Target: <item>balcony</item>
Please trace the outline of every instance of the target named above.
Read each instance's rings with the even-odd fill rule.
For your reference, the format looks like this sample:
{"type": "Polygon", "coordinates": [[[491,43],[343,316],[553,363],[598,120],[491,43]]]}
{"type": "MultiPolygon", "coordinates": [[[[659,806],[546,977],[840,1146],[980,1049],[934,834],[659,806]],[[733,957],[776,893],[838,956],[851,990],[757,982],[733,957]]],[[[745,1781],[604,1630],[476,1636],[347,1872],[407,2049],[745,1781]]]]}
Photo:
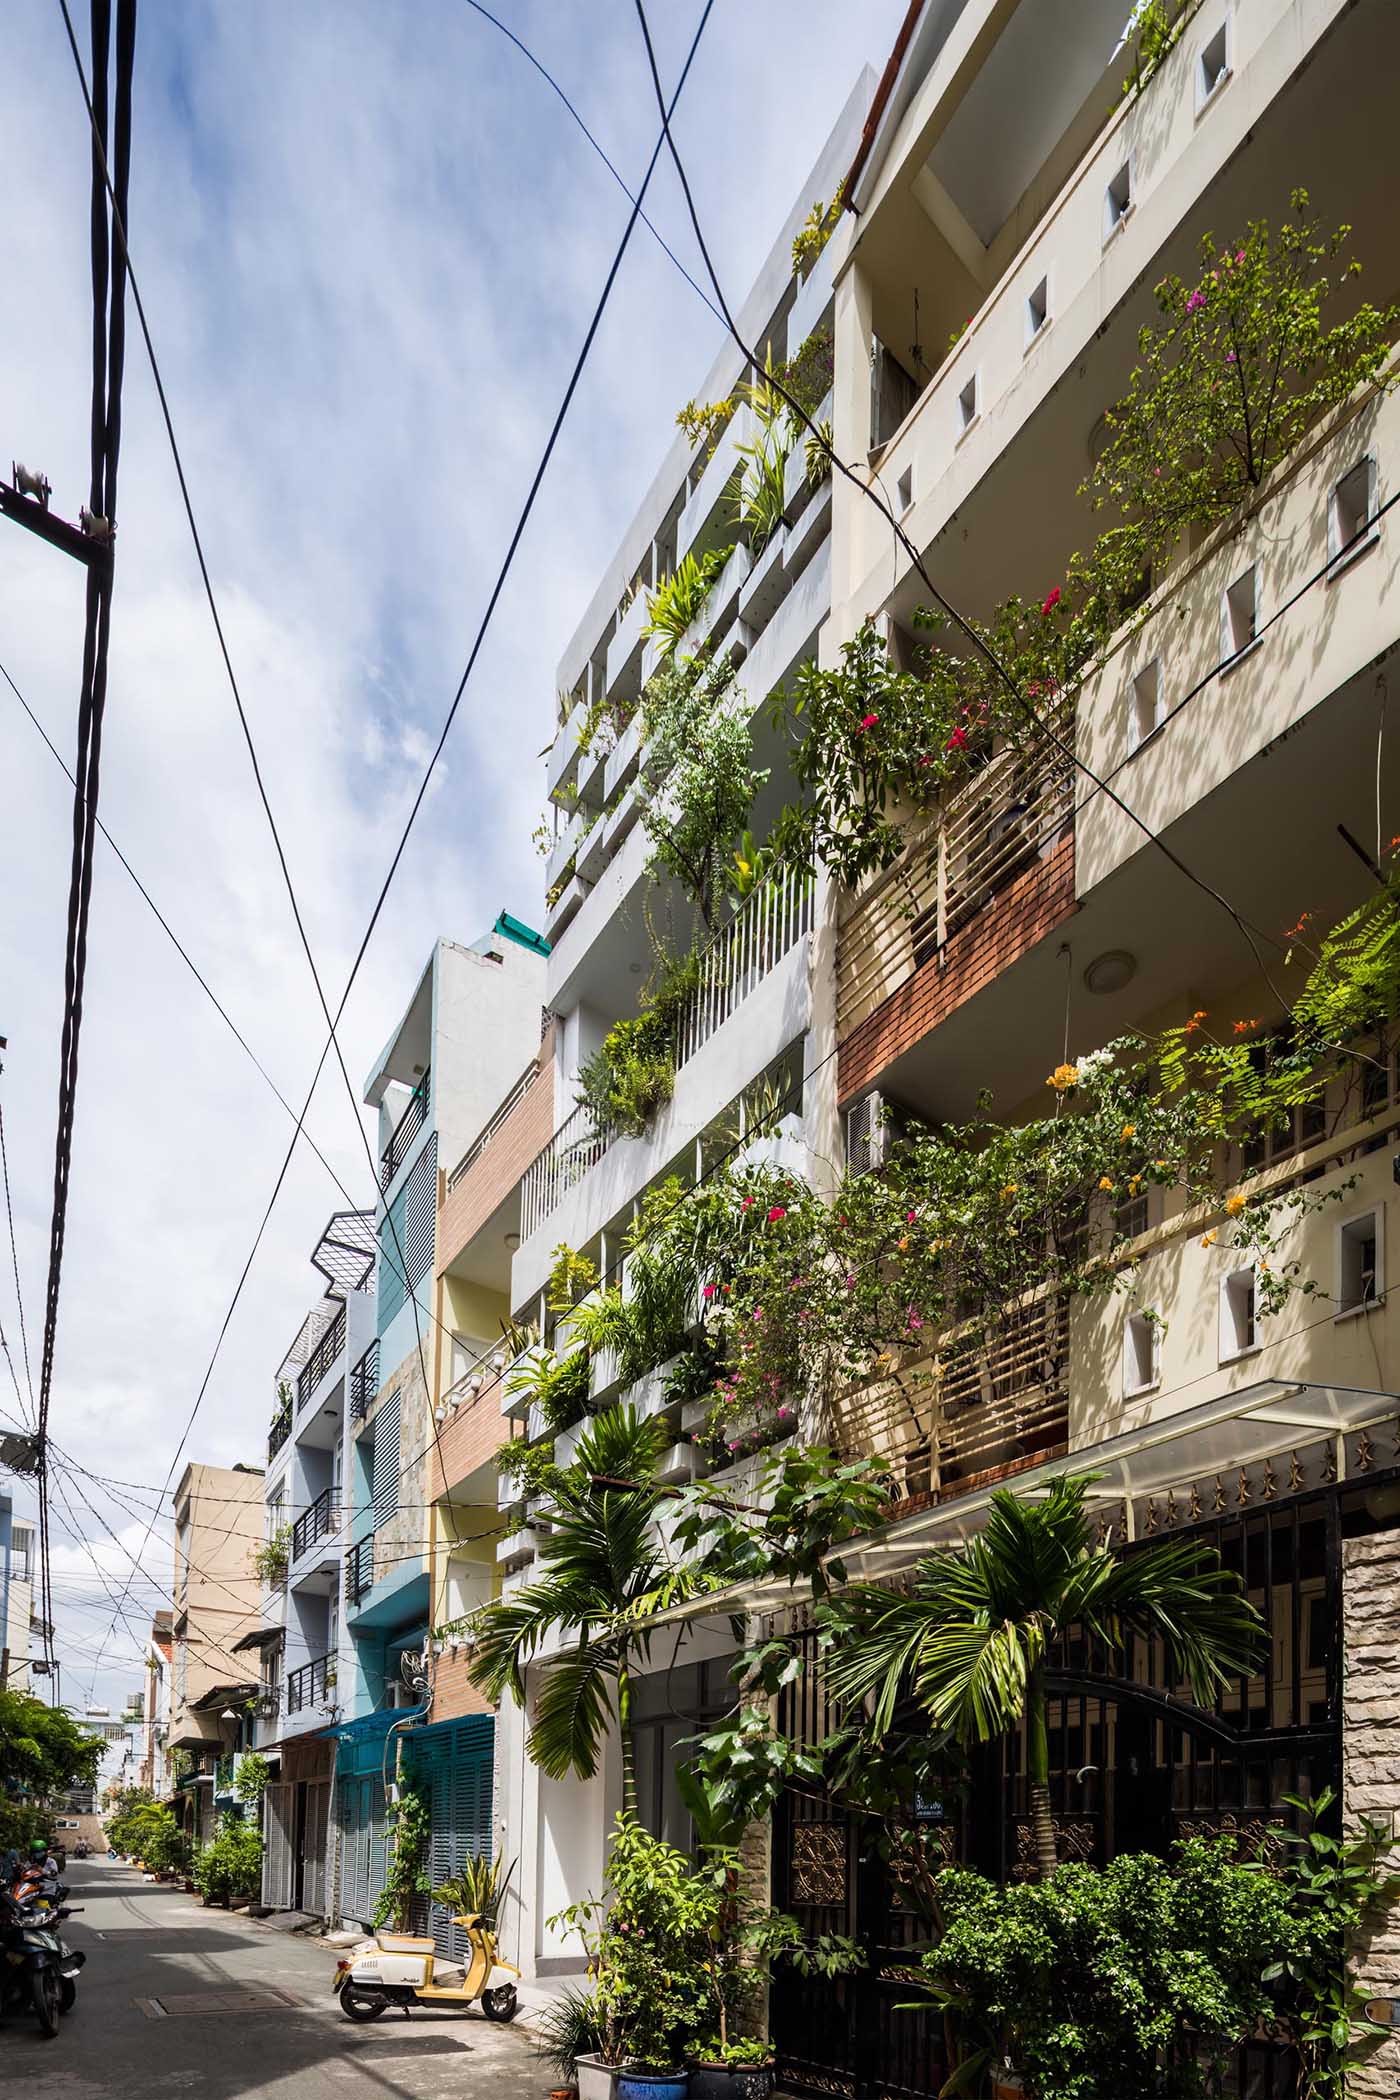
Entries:
{"type": "Polygon", "coordinates": [[[402,1115],[381,1155],[380,1180],[381,1190],[387,1190],[401,1167],[415,1136],[427,1120],[430,1104],[430,1070],[426,1070],[415,1085],[402,1115]]]}
{"type": "Polygon", "coordinates": [[[370,1533],[358,1540],[348,1551],[345,1557],[345,1587],[347,1603],[352,1606],[358,1605],[369,1593],[374,1583],[374,1534],[370,1533]]]}
{"type": "Polygon", "coordinates": [[[293,1418],[293,1410],[288,1406],[279,1410],[271,1425],[268,1441],[268,1457],[270,1461],[277,1455],[286,1443],[291,1433],[293,1418]]]}
{"type": "MultiPolygon", "coordinates": [[[[931,827],[916,833],[896,864],[845,904],[837,940],[837,1030],[842,1044],[926,964],[945,958],[952,938],[995,914],[999,901],[1024,877],[1045,866],[1073,830],[1075,774],[1071,758],[1047,740],[1025,749],[1006,749],[992,756],[950,799],[931,827]]],[[[1067,747],[1073,749],[1073,710],[1062,708],[1050,725],[1067,747]]],[[[843,1072],[841,1093],[850,1092],[843,1072]]]]}
{"type": "Polygon", "coordinates": [[[331,1705],[336,1682],[336,1658],[331,1655],[323,1655],[287,1673],[286,1680],[286,1709],[288,1716],[331,1705]]]}
{"type": "Polygon", "coordinates": [[[353,1367],[350,1376],[350,1408],[352,1421],[358,1422],[364,1419],[377,1394],[379,1386],[379,1341],[377,1337],[369,1345],[353,1367]]]}
{"type": "Polygon", "coordinates": [[[341,1517],[340,1504],[330,1487],[322,1490],[292,1527],[290,1564],[292,1569],[322,1540],[336,1538],[339,1532],[341,1517]]]}
{"type": "Polygon", "coordinates": [[[544,1237],[580,1246],[629,1203],[683,1146],[693,1147],[696,1137],[806,1029],[810,1010],[807,937],[812,929],[813,891],[807,879],[789,874],[760,888],[704,951],[701,981],[676,1028],[676,1094],[640,1138],[595,1128],[586,1110],[575,1110],[526,1171],[521,1187],[522,1241],[512,1282],[517,1303],[527,1303],[548,1265],[544,1237]]]}
{"type": "Polygon", "coordinates": [[[323,1331],[298,1375],[296,1393],[298,1412],[307,1405],[322,1382],[331,1372],[344,1350],[347,1327],[347,1312],[343,1301],[339,1311],[323,1331]]]}

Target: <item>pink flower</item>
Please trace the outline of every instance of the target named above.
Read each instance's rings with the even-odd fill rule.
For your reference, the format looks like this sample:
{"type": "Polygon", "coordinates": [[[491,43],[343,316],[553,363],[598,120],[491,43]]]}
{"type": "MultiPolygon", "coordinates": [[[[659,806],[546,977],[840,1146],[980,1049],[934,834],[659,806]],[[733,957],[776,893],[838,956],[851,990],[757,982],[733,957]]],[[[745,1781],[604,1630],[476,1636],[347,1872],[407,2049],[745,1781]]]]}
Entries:
{"type": "Polygon", "coordinates": [[[916,1218],[916,1211],[910,1208],[906,1213],[906,1222],[914,1222],[916,1218]]]}
{"type": "Polygon", "coordinates": [[[1060,586],[1056,585],[1052,587],[1042,604],[1041,610],[1043,616],[1047,616],[1060,603],[1062,594],[1060,586]]]}
{"type": "Polygon", "coordinates": [[[1245,259],[1245,251],[1243,248],[1236,252],[1235,259],[1235,263],[1242,263],[1245,259]]]}
{"type": "Polygon", "coordinates": [[[920,767],[926,767],[933,764],[934,760],[931,754],[923,754],[918,761],[920,767]]]}
{"type": "Polygon", "coordinates": [[[717,1286],[713,1283],[704,1285],[702,1295],[707,1301],[713,1298],[716,1292],[717,1286]]]}
{"type": "Polygon", "coordinates": [[[785,1420],[790,1418],[790,1409],[785,1406],[780,1406],[777,1410],[777,1420],[785,1420]]]}
{"type": "Polygon", "coordinates": [[[951,750],[962,750],[968,742],[968,731],[960,725],[952,731],[946,741],[945,748],[951,750]]]}
{"type": "Polygon", "coordinates": [[[780,1205],[773,1205],[767,1213],[768,1222],[775,1222],[784,1218],[787,1214],[786,1209],[780,1205]]]}
{"type": "Polygon", "coordinates": [[[755,1199],[750,1196],[743,1199],[741,1205],[741,1210],[746,1210],[754,1206],[755,1199]]]}
{"type": "Polygon", "coordinates": [[[1205,304],[1206,295],[1203,289],[1197,288],[1188,298],[1185,309],[1187,313],[1193,313],[1205,304]]]}
{"type": "Polygon", "coordinates": [[[877,725],[880,719],[878,713],[871,712],[866,714],[862,719],[859,725],[859,729],[863,732],[877,725]]]}

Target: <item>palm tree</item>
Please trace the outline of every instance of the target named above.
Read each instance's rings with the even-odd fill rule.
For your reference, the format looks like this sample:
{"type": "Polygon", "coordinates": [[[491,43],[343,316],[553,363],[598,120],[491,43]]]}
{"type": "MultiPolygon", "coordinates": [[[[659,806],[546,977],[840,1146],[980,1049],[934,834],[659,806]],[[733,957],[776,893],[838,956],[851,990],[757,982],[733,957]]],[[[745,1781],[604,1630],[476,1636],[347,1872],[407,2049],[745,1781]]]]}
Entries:
{"type": "Polygon", "coordinates": [[[648,1617],[706,1586],[696,1566],[673,1562],[655,1521],[667,1492],[656,1482],[656,1464],[666,1437],[658,1421],[639,1417],[630,1404],[599,1415],[579,1441],[574,1462],[550,1487],[552,1528],[539,1545],[544,1571],[536,1580],[485,1608],[475,1623],[471,1677],[494,1702],[508,1693],[524,1705],[526,1668],[553,1633],[565,1635],[566,1643],[540,1661],[534,1719],[526,1747],[531,1760],[551,1777],[593,1777],[608,1724],[615,1710],[621,1748],[625,1813],[636,1813],[631,1677],[635,1661],[648,1650],[648,1617]]]}
{"type": "Polygon", "coordinates": [[[1123,1559],[1093,1542],[1085,1505],[1090,1476],[1055,1479],[1042,1500],[1032,1501],[1007,1490],[993,1494],[984,1532],[964,1547],[921,1560],[907,1594],[863,1588],[844,1601],[845,1624],[833,1646],[828,1678],[838,1698],[872,1702],[871,1727],[878,1735],[890,1729],[898,1703],[910,1693],[938,1725],[966,1743],[989,1740],[1025,1720],[1030,1809],[1038,1874],[1044,1879],[1058,1864],[1050,1808],[1045,1676],[1049,1649],[1056,1639],[1076,1628],[1120,1656],[1134,1635],[1164,1640],[1172,1676],[1186,1681],[1200,1705],[1256,1666],[1265,1634],[1262,1620],[1214,1549],[1185,1539],[1163,1541],[1123,1559]]]}

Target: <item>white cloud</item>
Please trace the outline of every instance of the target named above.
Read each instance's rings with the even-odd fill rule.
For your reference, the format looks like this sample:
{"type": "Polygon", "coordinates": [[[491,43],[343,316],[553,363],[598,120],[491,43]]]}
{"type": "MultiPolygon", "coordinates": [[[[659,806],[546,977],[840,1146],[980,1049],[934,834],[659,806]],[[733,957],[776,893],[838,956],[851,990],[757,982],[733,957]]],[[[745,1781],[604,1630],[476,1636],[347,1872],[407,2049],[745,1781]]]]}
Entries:
{"type": "MultiPolygon", "coordinates": [[[[335,1000],[450,696],[628,208],[619,190],[547,88],[491,27],[461,5],[226,8],[205,3],[141,18],[130,234],[226,629],[318,964],[335,1000]]],[[[96,1471],[161,1483],[288,1138],[286,1118],[216,1018],[107,851],[98,851],[53,1416],[58,1441],[96,1471]]],[[[718,342],[717,325],[639,227],[539,506],[346,1016],[345,1061],[357,1081],[391,1027],[438,932],[473,938],[502,904],[537,919],[542,877],[530,847],[558,655],[718,342]]],[[[102,815],[288,1098],[299,1101],[319,1049],[318,1014],[220,665],[143,354],[131,314],[102,815]]],[[[9,295],[0,352],[0,453],[47,469],[64,515],[85,499],[88,377],[87,151],[81,107],[58,16],[40,0],[8,10],[6,123],[0,129],[0,280],[9,295]]],[[[726,288],[742,295],[864,59],[882,62],[904,6],[717,5],[677,125],[726,288]]],[[[8,693],[0,686],[0,831],[5,848],[0,1031],[11,1039],[3,1085],[32,1341],[46,1257],[71,792],[8,693]]],[[[315,1290],[306,1252],[338,1198],[306,1150],[294,1162],[189,1446],[216,1463],[261,1455],[275,1366],[315,1290]]],[[[656,124],[632,8],[565,10],[539,3],[509,9],[510,23],[558,74],[629,181],[645,166],[656,124]]],[[[7,525],[0,536],[0,655],[62,749],[71,750],[81,634],[81,578],[60,556],[7,525]]],[[[309,1127],[350,1187],[370,1195],[363,1159],[334,1067],[322,1081],[309,1127]]],[[[678,191],[663,162],[649,208],[693,268],[678,191]]],[[[696,11],[654,7],[665,72],[674,78],[696,11]]],[[[58,1614],[76,1658],[105,1622],[89,1601],[58,1614]]],[[[98,1692],[119,1696],[130,1665],[99,1676],[98,1692]]]]}

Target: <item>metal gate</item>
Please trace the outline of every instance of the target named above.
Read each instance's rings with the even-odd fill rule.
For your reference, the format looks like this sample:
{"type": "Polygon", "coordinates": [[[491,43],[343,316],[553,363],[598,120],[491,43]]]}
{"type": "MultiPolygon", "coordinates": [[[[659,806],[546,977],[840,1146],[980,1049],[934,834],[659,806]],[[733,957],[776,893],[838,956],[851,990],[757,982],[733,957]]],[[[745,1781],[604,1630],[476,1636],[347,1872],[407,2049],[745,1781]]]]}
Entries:
{"type": "Polygon", "coordinates": [[[262,1902],[274,1910],[292,1908],[294,1900],[293,1881],[295,1850],[296,1786],[293,1782],[269,1782],[264,1792],[262,1902]]]}
{"type": "MultiPolygon", "coordinates": [[[[494,1716],[479,1715],[410,1732],[404,1739],[405,1778],[413,1778],[428,1796],[431,1820],[429,1875],[434,1888],[457,1874],[470,1856],[491,1856],[493,1849],[492,1814],[493,1796],[494,1716]]],[[[455,1960],[466,1960],[468,1951],[465,1933],[439,1905],[427,1905],[424,1922],[442,1951],[455,1960]]]]}
{"type": "Polygon", "coordinates": [[[343,1777],[338,1784],[338,1819],[340,1838],[340,1912],[342,1917],[367,1925],[386,1880],[386,1794],[378,1776],[359,1775],[343,1777]]]}
{"type": "MultiPolygon", "coordinates": [[[[1215,1710],[1224,1735],[1183,1725],[1178,1711],[1152,1704],[1153,1692],[1189,1699],[1185,1687],[1169,1683],[1160,1645],[1113,1663],[1070,1640],[1055,1658],[1050,1705],[1051,1799],[1060,1858],[1100,1863],[1127,1850],[1165,1853],[1176,1838],[1225,1834],[1266,1855],[1293,1820],[1282,1796],[1341,1786],[1341,1510],[1336,1488],[1218,1514],[1189,1528],[1240,1573],[1270,1632],[1261,1674],[1230,1686],[1215,1710]]],[[[910,1998],[911,1947],[928,1929],[901,1897],[899,1849],[913,1844],[1005,1880],[1033,1872],[1023,1735],[1018,1731],[975,1758],[961,1801],[920,1803],[920,1815],[896,1835],[893,1862],[884,1860],[872,1830],[823,1797],[790,1792],[774,1818],[774,1901],[799,1919],[810,1936],[834,1930],[863,1943],[869,1967],[835,1983],[779,1972],[773,1982],[771,2015],[781,2078],[795,2092],[854,2100],[934,2100],[948,2072],[940,2022],[898,2008],[910,1998]]],[[[1296,2086],[1292,2053],[1278,2043],[1242,2047],[1229,2089],[1255,2100],[1286,2100],[1296,2086]]],[[[783,1695],[781,1726],[815,1744],[833,1723],[813,1662],[783,1695]]]]}
{"type": "Polygon", "coordinates": [[[301,1809],[301,1888],[298,1900],[301,1908],[318,1915],[324,1915],[326,1899],[326,1865],[330,1786],[328,1780],[303,1782],[301,1809]]]}

